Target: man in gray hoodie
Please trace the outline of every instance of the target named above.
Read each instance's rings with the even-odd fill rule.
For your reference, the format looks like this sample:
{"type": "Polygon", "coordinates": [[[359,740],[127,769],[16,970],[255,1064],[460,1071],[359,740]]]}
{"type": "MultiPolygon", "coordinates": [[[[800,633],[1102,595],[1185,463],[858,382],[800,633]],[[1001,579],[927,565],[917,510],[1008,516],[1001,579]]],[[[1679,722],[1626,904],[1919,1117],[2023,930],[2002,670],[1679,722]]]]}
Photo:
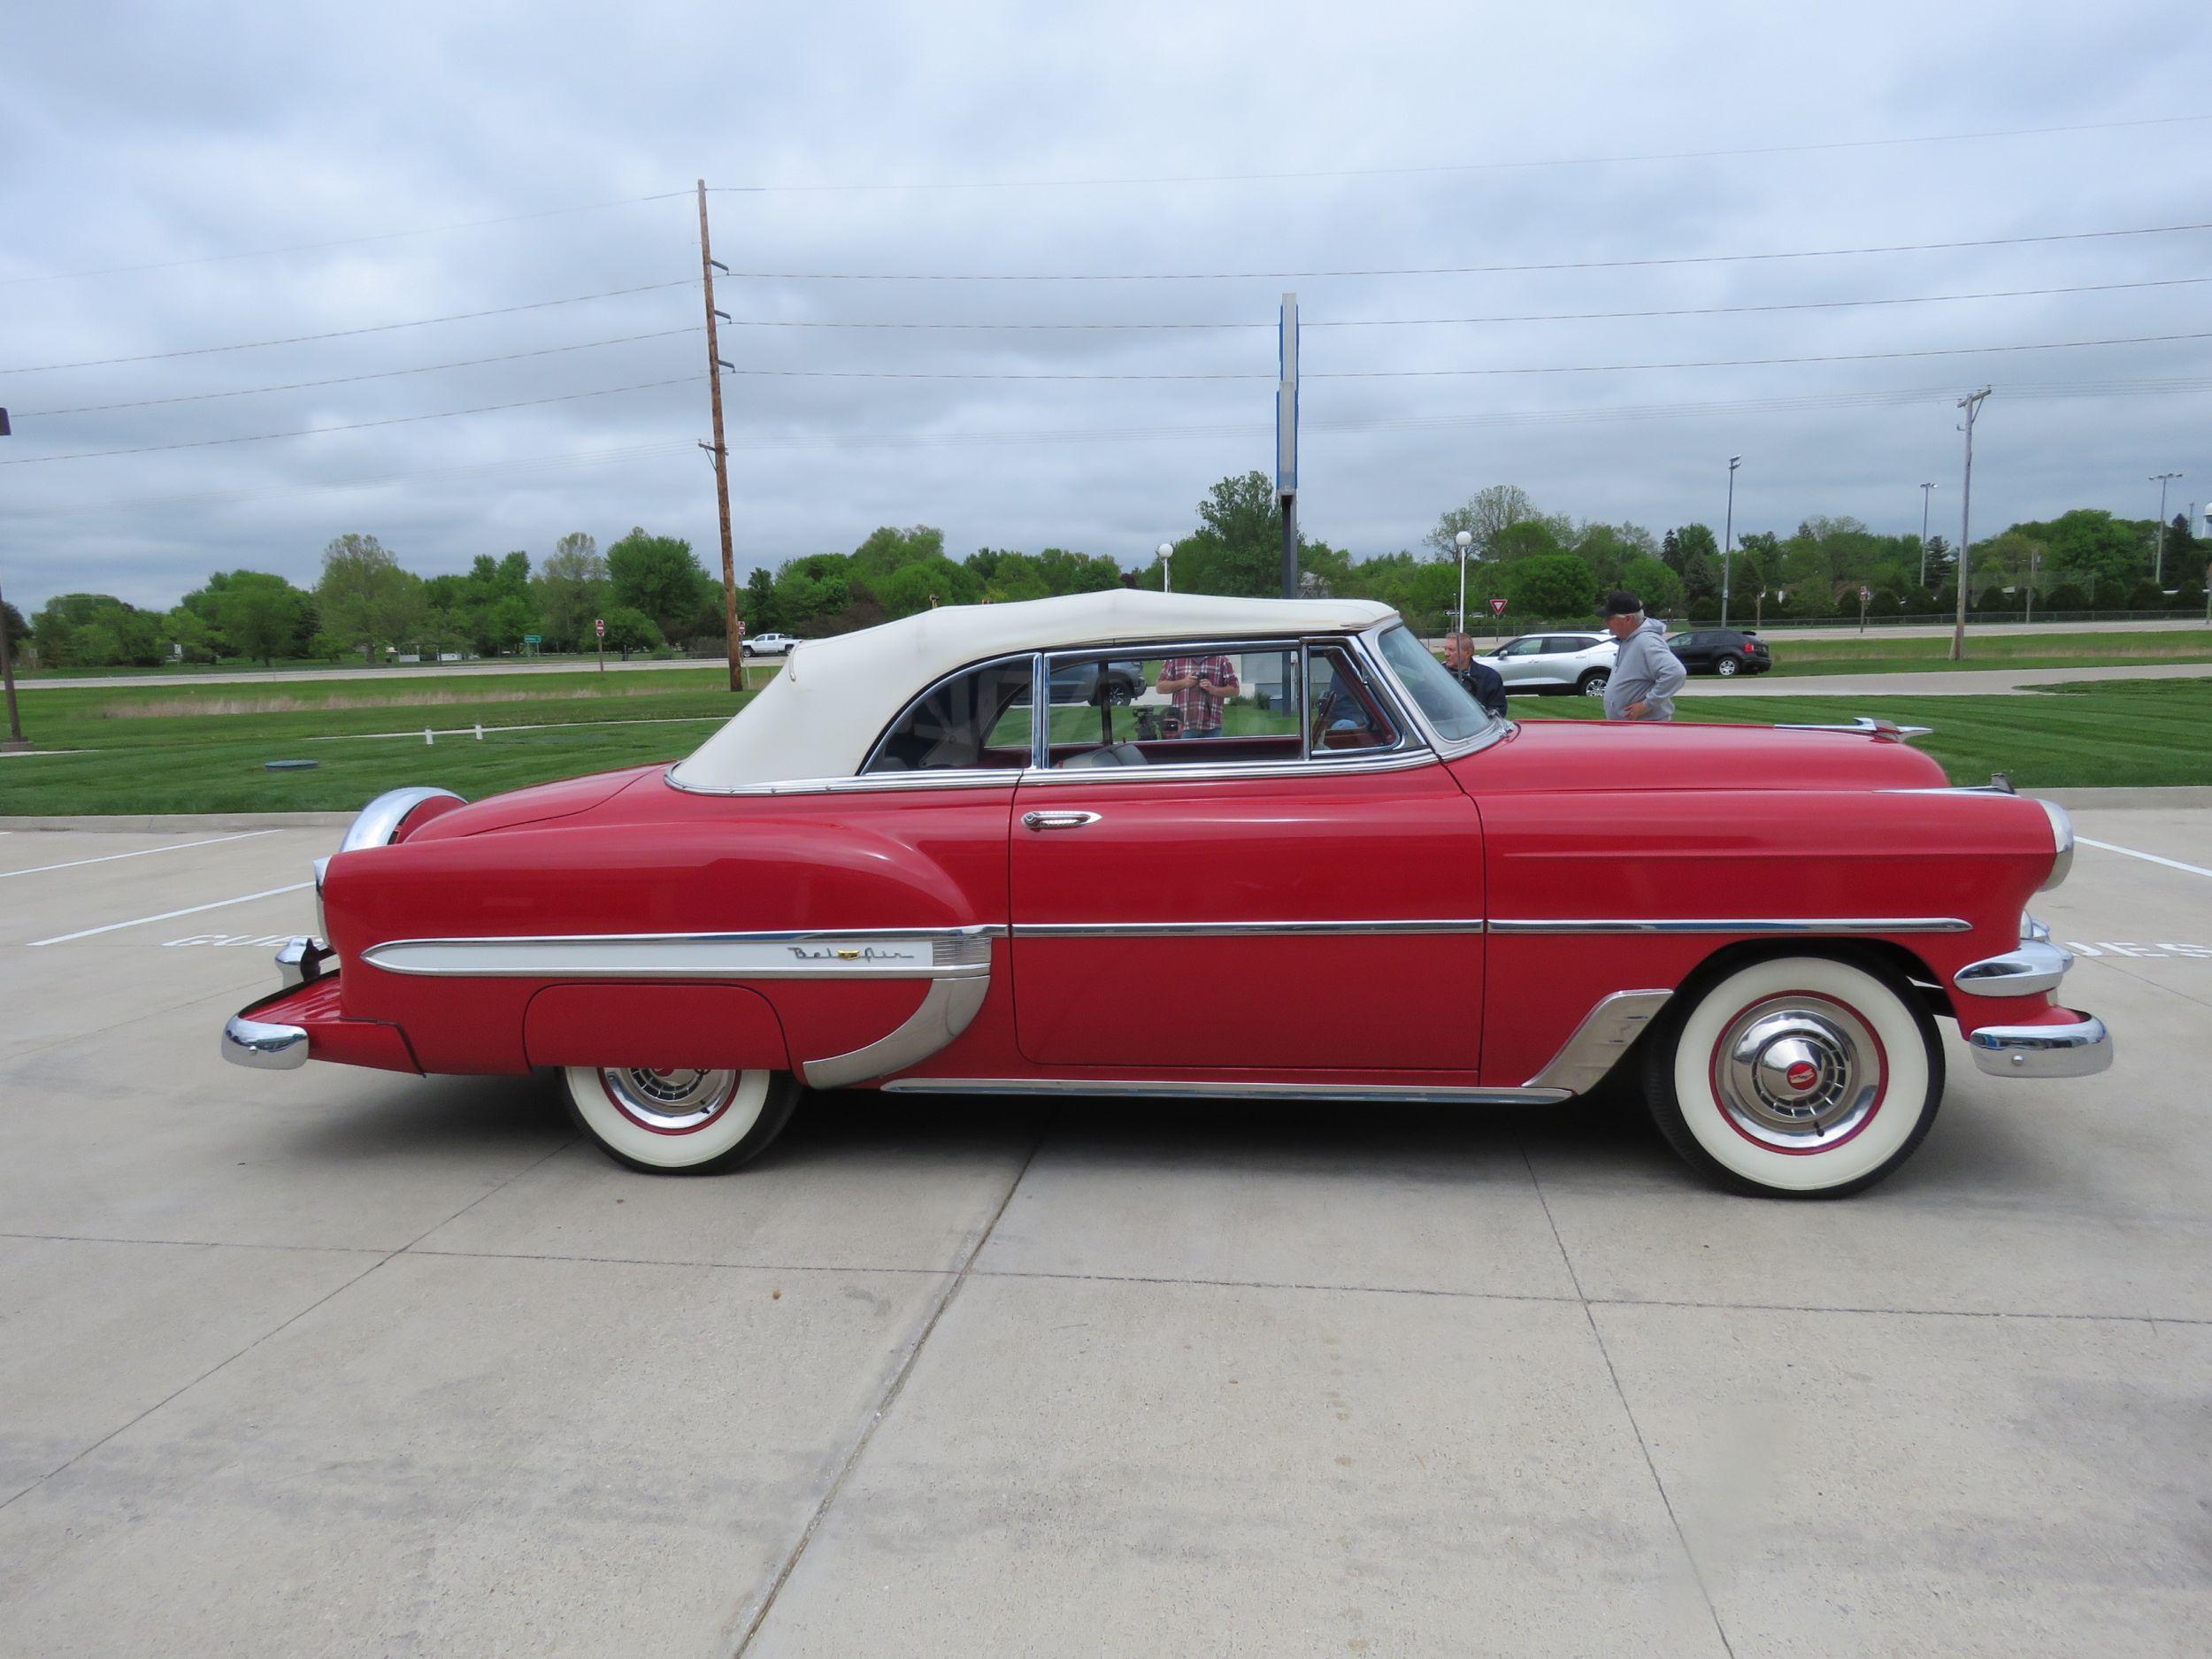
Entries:
{"type": "Polygon", "coordinates": [[[1666,644],[1664,625],[1645,616],[1641,598],[1630,591],[1616,590],[1608,595],[1601,610],[1607,629],[1618,641],[1617,660],[1605,691],[1604,704],[1607,719],[1639,722],[1671,720],[1674,710],[1673,697],[1686,680],[1686,672],[1680,660],[1666,644]]]}

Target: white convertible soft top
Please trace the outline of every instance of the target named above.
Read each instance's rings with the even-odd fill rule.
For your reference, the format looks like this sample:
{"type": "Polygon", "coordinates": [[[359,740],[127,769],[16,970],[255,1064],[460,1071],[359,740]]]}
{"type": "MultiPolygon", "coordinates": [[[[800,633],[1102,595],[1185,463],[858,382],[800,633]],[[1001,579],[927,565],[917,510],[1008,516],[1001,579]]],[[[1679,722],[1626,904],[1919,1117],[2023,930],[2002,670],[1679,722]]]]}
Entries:
{"type": "Polygon", "coordinates": [[[1367,601],[1250,599],[1118,589],[1010,603],[939,608],[863,631],[799,644],[770,685],[670,774],[679,786],[708,790],[856,775],[873,741],[901,709],[929,685],[968,663],[1021,651],[1160,641],[1360,632],[1394,618],[1390,607],[1367,601]]]}

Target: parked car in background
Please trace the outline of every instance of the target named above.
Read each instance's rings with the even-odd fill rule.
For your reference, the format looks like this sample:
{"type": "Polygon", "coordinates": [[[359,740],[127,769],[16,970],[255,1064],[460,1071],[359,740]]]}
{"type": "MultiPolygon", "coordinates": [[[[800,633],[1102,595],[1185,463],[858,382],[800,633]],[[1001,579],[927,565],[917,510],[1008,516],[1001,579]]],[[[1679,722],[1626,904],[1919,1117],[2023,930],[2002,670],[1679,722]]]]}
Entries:
{"type": "MultiPolygon", "coordinates": [[[[2103,1023],[2055,1000],[2071,958],[2024,907],[2066,876],[2074,839],[2062,810],[1993,786],[1958,789],[1889,722],[1825,729],[1496,720],[1386,607],[1361,601],[1244,599],[1117,590],[1022,603],[949,608],[817,642],[687,759],[521,789],[470,804],[442,787],[400,788],[372,802],[315,875],[319,936],[293,939],[277,957],[283,983],[227,1022],[222,1052],[240,1065],[288,1070],[311,1059],[416,1074],[561,1074],[576,1121],[613,1158],[649,1171],[738,1167],[772,1143],[809,1087],[939,1095],[954,1114],[981,1095],[1052,1096],[1079,1123],[1106,1097],[1498,1105],[1563,1102],[1618,1071],[1639,1084],[1663,1133],[1693,1167],[1750,1193],[1841,1194],[1902,1164],[1932,1126],[1945,1088],[1939,1016],[1955,1021],[1977,1068],[1997,1078],[2081,1078],[2110,1063],[2103,1023]],[[1217,734],[1148,733],[1157,704],[1063,710],[1025,695],[1065,671],[1196,654],[1230,657],[1241,684],[1291,687],[1288,703],[1238,703],[1217,734]]],[[[1985,1112],[1965,1133],[2009,1148],[1985,1112]]]]}
{"type": "Polygon", "coordinates": [[[1522,635],[1493,650],[1485,659],[1499,672],[1508,693],[1576,694],[1602,697],[1617,656],[1617,644],[1609,633],[1592,631],[1522,635]]]}
{"type": "Polygon", "coordinates": [[[1690,672],[1709,672],[1724,677],[1767,672],[1773,665],[1767,644],[1753,632],[1713,627],[1697,629],[1669,636],[1667,643],[1690,672]]]}
{"type": "Polygon", "coordinates": [[[777,631],[746,637],[740,647],[743,657],[787,657],[793,648],[803,641],[797,637],[777,631]]]}

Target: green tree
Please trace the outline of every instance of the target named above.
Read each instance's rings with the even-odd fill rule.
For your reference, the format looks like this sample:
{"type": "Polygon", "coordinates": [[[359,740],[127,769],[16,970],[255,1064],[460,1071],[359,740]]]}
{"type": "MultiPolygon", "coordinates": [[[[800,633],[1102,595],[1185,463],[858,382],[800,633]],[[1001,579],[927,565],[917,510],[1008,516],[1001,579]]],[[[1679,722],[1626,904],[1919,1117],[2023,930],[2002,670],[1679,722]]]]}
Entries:
{"type": "Polygon", "coordinates": [[[776,602],[773,575],[765,566],[757,566],[749,574],[741,609],[749,629],[755,634],[775,631],[781,626],[780,611],[776,602]]]}
{"type": "Polygon", "coordinates": [[[11,654],[19,654],[29,639],[29,626],[19,611],[11,603],[0,600],[0,636],[4,636],[11,654]]]}
{"type": "Polygon", "coordinates": [[[642,528],[634,527],[630,534],[607,549],[606,561],[615,606],[633,608],[652,619],[662,635],[681,641],[697,618],[708,579],[687,540],[648,534],[642,528]]]}
{"type": "Polygon", "coordinates": [[[211,620],[219,646],[232,655],[257,659],[273,667],[275,656],[296,654],[306,646],[313,609],[310,597],[280,575],[242,570],[213,576],[200,595],[188,595],[186,603],[211,620]],[[204,594],[204,604],[192,603],[204,594]]]}
{"type": "Polygon", "coordinates": [[[45,665],[107,666],[157,664],[164,658],[162,618],[151,613],[142,612],[111,595],[78,593],[56,596],[42,607],[31,626],[40,663],[45,665]]]}
{"type": "Polygon", "coordinates": [[[1559,552],[1534,554],[1507,565],[1504,573],[1507,595],[1514,610],[1525,620],[1580,618],[1593,614],[1597,603],[1596,581],[1586,564],[1578,555],[1559,552]]]}
{"type": "Polygon", "coordinates": [[[165,614],[162,620],[161,639],[180,660],[198,664],[214,663],[218,656],[215,630],[197,613],[180,603],[165,614]]]}
{"type": "Polygon", "coordinates": [[[594,641],[593,624],[607,606],[610,586],[607,562],[598,552],[595,538],[586,534],[573,533],[563,536],[530,583],[542,619],[544,636],[558,647],[570,649],[588,649],[594,641]]]}
{"type": "Polygon", "coordinates": [[[1540,516],[1527,492],[1515,485],[1502,484],[1482,488],[1463,506],[1445,511],[1424,541],[1440,558],[1457,558],[1456,536],[1463,530],[1473,536],[1471,550],[1471,557],[1488,557],[1501,534],[1513,526],[1540,516]]]}
{"type": "Polygon", "coordinates": [[[661,632],[650,618],[635,607],[618,604],[609,608],[604,617],[606,647],[618,651],[624,660],[627,660],[634,650],[656,649],[665,642],[661,632]]]}
{"type": "Polygon", "coordinates": [[[1683,585],[1680,577],[1655,556],[1640,554],[1624,565],[1619,573],[1620,585],[1642,599],[1647,615],[1663,618],[1680,616],[1684,601],[1683,585]]]}
{"type": "Polygon", "coordinates": [[[973,572],[941,556],[905,562],[873,585],[877,598],[889,618],[913,615],[936,605],[975,603],[981,596],[981,586],[973,572]]]}
{"type": "MultiPolygon", "coordinates": [[[[2116,595],[2150,573],[2149,540],[2145,526],[2118,519],[2104,510],[2076,509],[2046,523],[2021,523],[2010,529],[2047,547],[2049,565],[2055,573],[2095,587],[2101,595],[2116,595]]],[[[1982,550],[1978,547],[1972,557],[1978,561],[1982,550]]]]}
{"type": "Polygon", "coordinates": [[[373,535],[348,533],[334,539],[324,550],[316,598],[324,633],[330,641],[345,648],[360,647],[366,661],[374,662],[377,646],[395,643],[414,632],[426,609],[421,580],[400,567],[396,557],[373,535]]]}

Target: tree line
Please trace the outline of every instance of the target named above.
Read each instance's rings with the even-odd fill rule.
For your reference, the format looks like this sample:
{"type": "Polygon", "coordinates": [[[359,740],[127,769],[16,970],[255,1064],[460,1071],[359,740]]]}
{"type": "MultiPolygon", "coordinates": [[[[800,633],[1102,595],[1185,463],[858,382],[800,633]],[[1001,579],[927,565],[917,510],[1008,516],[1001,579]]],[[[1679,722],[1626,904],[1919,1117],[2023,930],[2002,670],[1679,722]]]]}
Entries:
{"type": "MultiPolygon", "coordinates": [[[[535,568],[526,551],[478,555],[465,572],[419,577],[373,534],[343,534],[327,544],[312,588],[250,569],[216,573],[165,612],[142,609],[97,592],[58,595],[29,619],[0,607],[11,644],[36,666],[93,666],[385,656],[592,650],[600,620],[611,651],[725,648],[725,592],[687,541],[635,528],[602,550],[589,534],[565,534],[535,568]]],[[[1440,628],[1456,606],[1463,531],[1470,615],[1502,598],[1514,622],[1587,620],[1605,589],[1627,586],[1668,619],[1709,620],[1719,616],[1724,551],[1710,526],[1694,522],[1661,531],[1543,511],[1519,487],[1498,484],[1442,513],[1418,548],[1362,557],[1302,534],[1298,547],[1302,592],[1380,600],[1425,628],[1440,628]]],[[[1002,603],[1125,586],[1158,589],[1169,572],[1157,558],[1133,572],[1109,556],[1049,547],[1038,553],[987,547],[956,561],[940,529],[880,526],[850,551],[810,554],[751,571],[737,598],[747,629],[817,636],[849,631],[942,604],[1002,603]]],[[[2019,609],[2030,592],[2041,611],[2200,611],[2208,544],[2179,514],[2165,528],[2161,581],[2158,524],[2080,508],[2047,521],[2019,523],[1975,546],[1968,566],[1973,609],[2019,609]]],[[[1747,530],[1726,561],[1731,619],[1856,618],[1864,588],[1870,616],[1948,615],[1955,603],[1956,552],[1942,536],[1882,535],[1852,517],[1807,518],[1791,533],[1747,530]]],[[[1179,591],[1259,596],[1280,592],[1280,529],[1271,480],[1258,472],[1221,479],[1196,507],[1196,526],[1172,545],[1172,585],[1179,591]]]]}

